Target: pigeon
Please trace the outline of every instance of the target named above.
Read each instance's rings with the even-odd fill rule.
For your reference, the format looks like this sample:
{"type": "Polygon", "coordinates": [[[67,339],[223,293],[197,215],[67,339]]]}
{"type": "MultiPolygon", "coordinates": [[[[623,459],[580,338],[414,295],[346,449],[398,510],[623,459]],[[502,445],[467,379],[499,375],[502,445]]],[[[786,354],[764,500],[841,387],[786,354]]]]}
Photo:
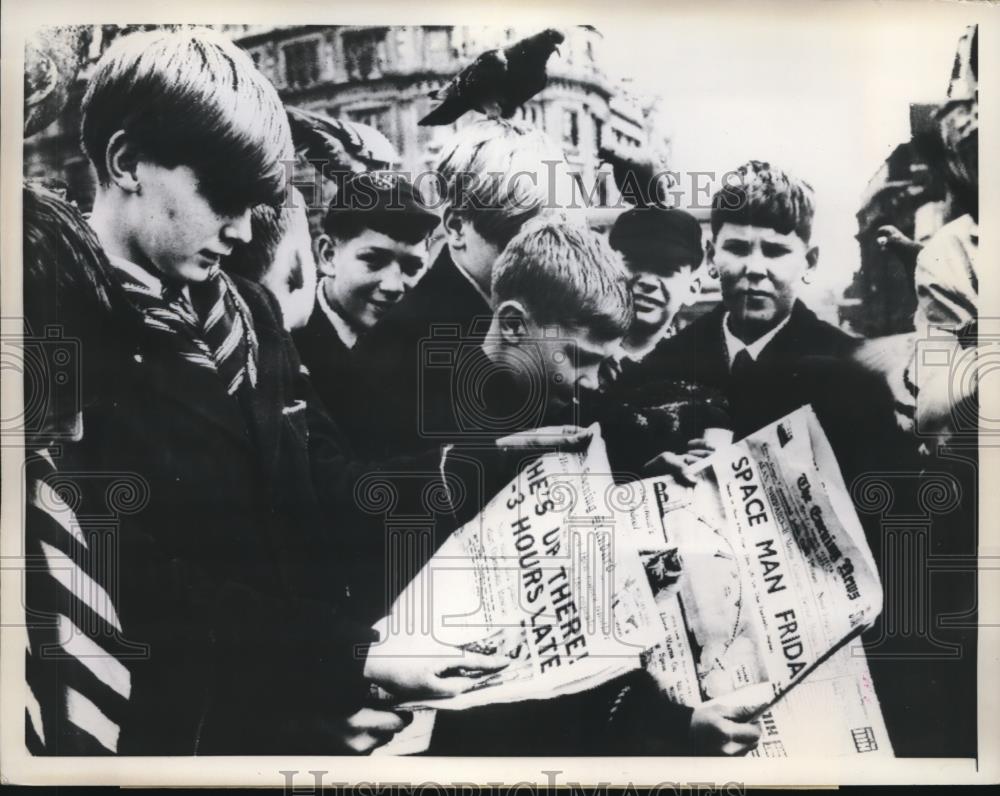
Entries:
{"type": "Polygon", "coordinates": [[[492,118],[510,118],[517,108],[546,87],[548,77],[546,69],[548,59],[564,40],[564,35],[555,29],[548,29],[521,40],[503,49],[490,50],[481,54],[446,85],[429,95],[441,103],[417,123],[422,126],[438,126],[452,124],[469,111],[476,110],[492,118]]]}
{"type": "Polygon", "coordinates": [[[385,136],[373,127],[359,123],[333,118],[324,114],[287,105],[286,109],[296,150],[304,151],[309,160],[330,161],[330,171],[368,171],[388,168],[400,161],[400,156],[385,136]]]}

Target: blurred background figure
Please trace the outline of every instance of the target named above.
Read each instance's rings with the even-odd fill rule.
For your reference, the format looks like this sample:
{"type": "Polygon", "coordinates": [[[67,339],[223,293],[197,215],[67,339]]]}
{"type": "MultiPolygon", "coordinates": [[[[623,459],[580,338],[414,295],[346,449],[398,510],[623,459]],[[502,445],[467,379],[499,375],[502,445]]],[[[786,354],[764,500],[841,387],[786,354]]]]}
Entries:
{"type": "Polygon", "coordinates": [[[118,569],[105,564],[118,554],[115,523],[82,524],[66,495],[75,493],[74,468],[61,472],[65,450],[84,437],[84,410],[102,384],[113,383],[116,374],[111,311],[116,289],[109,277],[110,264],[91,230],[77,209],[51,192],[27,187],[23,190],[24,222],[25,488],[25,608],[28,639],[25,668],[27,686],[26,745],[32,754],[67,755],[103,755],[117,752],[120,729],[126,716],[131,689],[129,661],[138,651],[125,641],[115,597],[118,569]]]}
{"type": "Polygon", "coordinates": [[[978,287],[975,265],[978,237],[978,27],[972,26],[961,36],[945,101],[921,111],[924,129],[911,143],[926,162],[921,181],[908,187],[904,195],[892,205],[885,203],[874,225],[874,241],[880,256],[871,255],[870,232],[859,233],[862,249],[886,273],[900,262],[906,279],[894,289],[883,278],[882,290],[870,294],[876,302],[888,303],[882,312],[874,312],[880,305],[869,307],[868,316],[878,319],[874,327],[858,329],[877,336],[861,344],[856,356],[860,363],[884,377],[893,394],[897,422],[902,429],[918,431],[925,453],[934,440],[942,441],[952,434],[953,411],[957,409],[969,431],[975,423],[974,395],[977,382],[974,365],[967,367],[960,363],[973,357],[978,287]],[[953,363],[948,367],[918,366],[921,346],[941,351],[941,358],[953,363]],[[954,373],[969,372],[970,378],[954,381],[954,373]],[[960,391],[953,394],[952,380],[960,391]]]}
{"type": "MultiPolygon", "coordinates": [[[[375,127],[345,118],[337,118],[317,110],[286,105],[296,156],[292,181],[304,192],[310,235],[315,242],[323,232],[323,222],[327,209],[336,196],[338,188],[349,174],[397,168],[402,157],[386,136],[375,127]]],[[[318,258],[318,252],[314,251],[314,257],[318,258]]]]}
{"type": "Polygon", "coordinates": [[[974,432],[978,427],[978,374],[976,368],[976,354],[978,326],[978,279],[976,265],[978,246],[978,25],[969,28],[960,40],[946,100],[939,113],[939,128],[945,151],[945,161],[957,216],[932,237],[917,257],[915,279],[918,304],[914,320],[918,347],[913,365],[915,373],[908,383],[915,389],[917,430],[922,434],[935,434],[939,443],[946,441],[957,431],[974,432]],[[919,347],[925,344],[937,347],[943,334],[951,354],[948,367],[921,365],[919,347]]]}
{"type": "Polygon", "coordinates": [[[91,28],[83,25],[53,26],[38,30],[26,43],[24,83],[24,137],[29,137],[46,127],[58,117],[67,103],[69,92],[87,55],[91,40],[91,28]]]}
{"type": "MultiPolygon", "coordinates": [[[[98,387],[115,379],[113,306],[122,311],[121,295],[110,276],[110,263],[79,209],[55,193],[30,182],[23,189],[24,366],[25,496],[25,554],[27,562],[24,591],[27,640],[25,663],[26,693],[25,738],[27,749],[34,755],[102,755],[115,754],[131,691],[130,658],[143,651],[125,641],[116,601],[115,571],[104,563],[117,555],[114,525],[88,529],[63,496],[72,485],[72,468],[60,473],[64,451],[84,437],[84,410],[98,387]],[[103,351],[103,356],[83,356],[84,352],[103,351]]],[[[88,26],[56,26],[39,31],[25,46],[24,134],[26,138],[48,127],[63,110],[90,43],[88,26]]]]}
{"type": "Polygon", "coordinates": [[[290,188],[288,198],[283,206],[276,208],[269,205],[257,205],[251,212],[251,239],[248,243],[238,242],[224,264],[226,270],[262,285],[274,294],[281,308],[285,329],[292,330],[304,326],[308,321],[314,306],[317,276],[304,200],[298,189],[290,188]]]}

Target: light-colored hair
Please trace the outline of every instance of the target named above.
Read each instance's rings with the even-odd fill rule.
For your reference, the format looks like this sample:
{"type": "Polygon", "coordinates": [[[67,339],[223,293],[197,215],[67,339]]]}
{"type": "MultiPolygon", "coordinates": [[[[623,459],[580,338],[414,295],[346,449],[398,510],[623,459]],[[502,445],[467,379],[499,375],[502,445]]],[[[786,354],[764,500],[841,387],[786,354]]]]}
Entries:
{"type": "Polygon", "coordinates": [[[713,196],[710,220],[713,237],[717,235],[724,223],[770,228],[781,234],[796,233],[806,244],[810,242],[815,206],[814,191],[808,183],[765,162],[752,160],[737,168],[739,182],[722,188],[713,196]]]}
{"type": "Polygon", "coordinates": [[[633,312],[629,283],[630,275],[620,256],[601,235],[582,225],[543,217],[527,223],[505,248],[494,266],[492,276],[492,298],[494,309],[507,300],[520,301],[540,325],[585,329],[599,339],[610,340],[624,336],[632,324],[633,312]]]}
{"type": "Polygon", "coordinates": [[[506,120],[481,120],[461,129],[444,149],[437,166],[443,210],[460,214],[469,220],[479,235],[501,248],[517,233],[523,223],[539,214],[545,207],[558,204],[552,179],[558,166],[565,166],[564,153],[542,130],[506,120]]]}
{"type": "Polygon", "coordinates": [[[248,55],[220,34],[205,28],[175,32],[157,31],[134,33],[116,40],[98,61],[82,102],[82,145],[104,186],[109,180],[105,159],[108,141],[120,129],[142,157],[169,169],[181,165],[194,169],[204,194],[218,209],[240,211],[260,203],[281,204],[287,179],[286,166],[294,155],[287,117],[274,86],[256,68],[248,55]]]}

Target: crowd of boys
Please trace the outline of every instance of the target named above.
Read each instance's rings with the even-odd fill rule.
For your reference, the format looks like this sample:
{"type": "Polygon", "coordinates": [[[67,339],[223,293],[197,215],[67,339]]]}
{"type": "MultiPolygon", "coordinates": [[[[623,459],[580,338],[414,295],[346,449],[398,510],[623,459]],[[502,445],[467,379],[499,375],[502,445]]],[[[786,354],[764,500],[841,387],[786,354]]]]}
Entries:
{"type": "MultiPolygon", "coordinates": [[[[641,206],[622,212],[606,237],[572,215],[558,198],[568,185],[563,154],[540,130],[492,118],[467,125],[445,146],[436,169],[443,200],[433,212],[412,182],[402,174],[362,171],[342,180],[319,225],[309,225],[305,197],[287,185],[296,147],[277,92],[242,50],[214,33],[143,32],[118,39],[96,64],[82,104],[82,141],[99,183],[89,217],[45,191],[25,187],[25,315],[34,330],[57,322],[86,352],[79,401],[51,401],[43,424],[27,440],[28,547],[45,565],[29,572],[27,604],[47,619],[29,624],[27,742],[35,754],[367,754],[405,728],[412,716],[392,706],[419,697],[458,694],[507,664],[505,658],[447,647],[415,657],[375,629],[402,587],[448,533],[476,514],[525,460],[548,448],[585,446],[589,422],[601,421],[616,472],[635,475],[666,470],[683,480],[686,467],[712,452],[705,431],[723,424],[740,438],[805,403],[815,407],[847,478],[905,451],[885,384],[852,363],[857,340],[818,318],[797,296],[819,260],[811,235],[814,195],[807,183],[767,163],[749,162],[714,199],[706,244],[699,223],[683,210],[641,206]],[[82,531],[79,518],[106,515],[111,490],[95,473],[134,473],[135,499],[119,511],[113,529],[82,531]],[[705,257],[723,292],[720,305],[675,334],[674,319],[693,298],[705,257]],[[392,506],[375,505],[363,487],[374,473],[390,486],[392,506]],[[390,513],[428,522],[388,534],[390,513]],[[418,552],[401,572],[393,552],[400,544],[418,552]],[[444,485],[446,500],[428,502],[428,488],[444,485]],[[114,549],[117,566],[103,567],[105,549],[114,549]]],[[[444,754],[741,754],[761,737],[752,702],[708,702],[694,709],[672,705],[638,672],[581,695],[440,716],[430,752],[444,754]]]]}

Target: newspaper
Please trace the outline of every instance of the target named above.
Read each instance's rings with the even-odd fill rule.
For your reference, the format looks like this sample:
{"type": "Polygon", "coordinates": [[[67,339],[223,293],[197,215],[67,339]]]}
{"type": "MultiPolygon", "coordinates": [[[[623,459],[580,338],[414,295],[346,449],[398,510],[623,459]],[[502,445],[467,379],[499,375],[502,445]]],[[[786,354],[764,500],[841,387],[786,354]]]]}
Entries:
{"type": "Polygon", "coordinates": [[[876,620],[883,601],[877,569],[828,442],[811,408],[804,407],[715,454],[696,471],[694,487],[682,487],[668,477],[643,480],[645,499],[631,513],[632,534],[653,586],[665,635],[643,655],[644,664],[674,701],[693,706],[749,685],[770,682],[775,697],[761,717],[765,735],[757,754],[772,755],[892,752],[860,643],[848,644],[876,620]]]}
{"type": "Polygon", "coordinates": [[[553,453],[537,458],[495,497],[476,519],[454,533],[399,598],[384,630],[404,633],[402,617],[417,615],[427,624],[410,631],[465,650],[505,654],[512,663],[458,697],[409,703],[408,707],[459,709],[491,703],[555,697],[592,688],[627,671],[644,665],[672,701],[693,706],[750,685],[767,684],[774,697],[760,715],[765,734],[759,755],[891,750],[860,645],[850,643],[877,618],[883,596],[875,564],[828,442],[812,410],[805,406],[747,438],[716,452],[694,474],[694,486],[681,486],[669,476],[615,485],[598,427],[586,453],[553,453]],[[829,719],[823,728],[804,729],[818,711],[829,719]]]}
{"type": "Polygon", "coordinates": [[[599,427],[594,425],[588,450],[582,453],[556,452],[538,457],[490,501],[478,517],[452,534],[397,600],[382,630],[387,633],[409,633],[470,651],[505,654],[511,661],[503,670],[480,680],[474,689],[458,696],[407,704],[447,709],[460,709],[491,703],[554,697],[589,689],[640,666],[640,654],[660,636],[656,608],[641,562],[633,555],[619,555],[616,548],[627,512],[615,510],[621,488],[614,484],[599,427]],[[406,627],[405,618],[417,616],[422,627],[406,627]]]}
{"type": "Polygon", "coordinates": [[[856,639],[838,650],[803,681],[760,717],[762,737],[758,745],[747,754],[754,757],[770,757],[841,756],[856,755],[893,757],[893,751],[860,640],[856,639]]]}

